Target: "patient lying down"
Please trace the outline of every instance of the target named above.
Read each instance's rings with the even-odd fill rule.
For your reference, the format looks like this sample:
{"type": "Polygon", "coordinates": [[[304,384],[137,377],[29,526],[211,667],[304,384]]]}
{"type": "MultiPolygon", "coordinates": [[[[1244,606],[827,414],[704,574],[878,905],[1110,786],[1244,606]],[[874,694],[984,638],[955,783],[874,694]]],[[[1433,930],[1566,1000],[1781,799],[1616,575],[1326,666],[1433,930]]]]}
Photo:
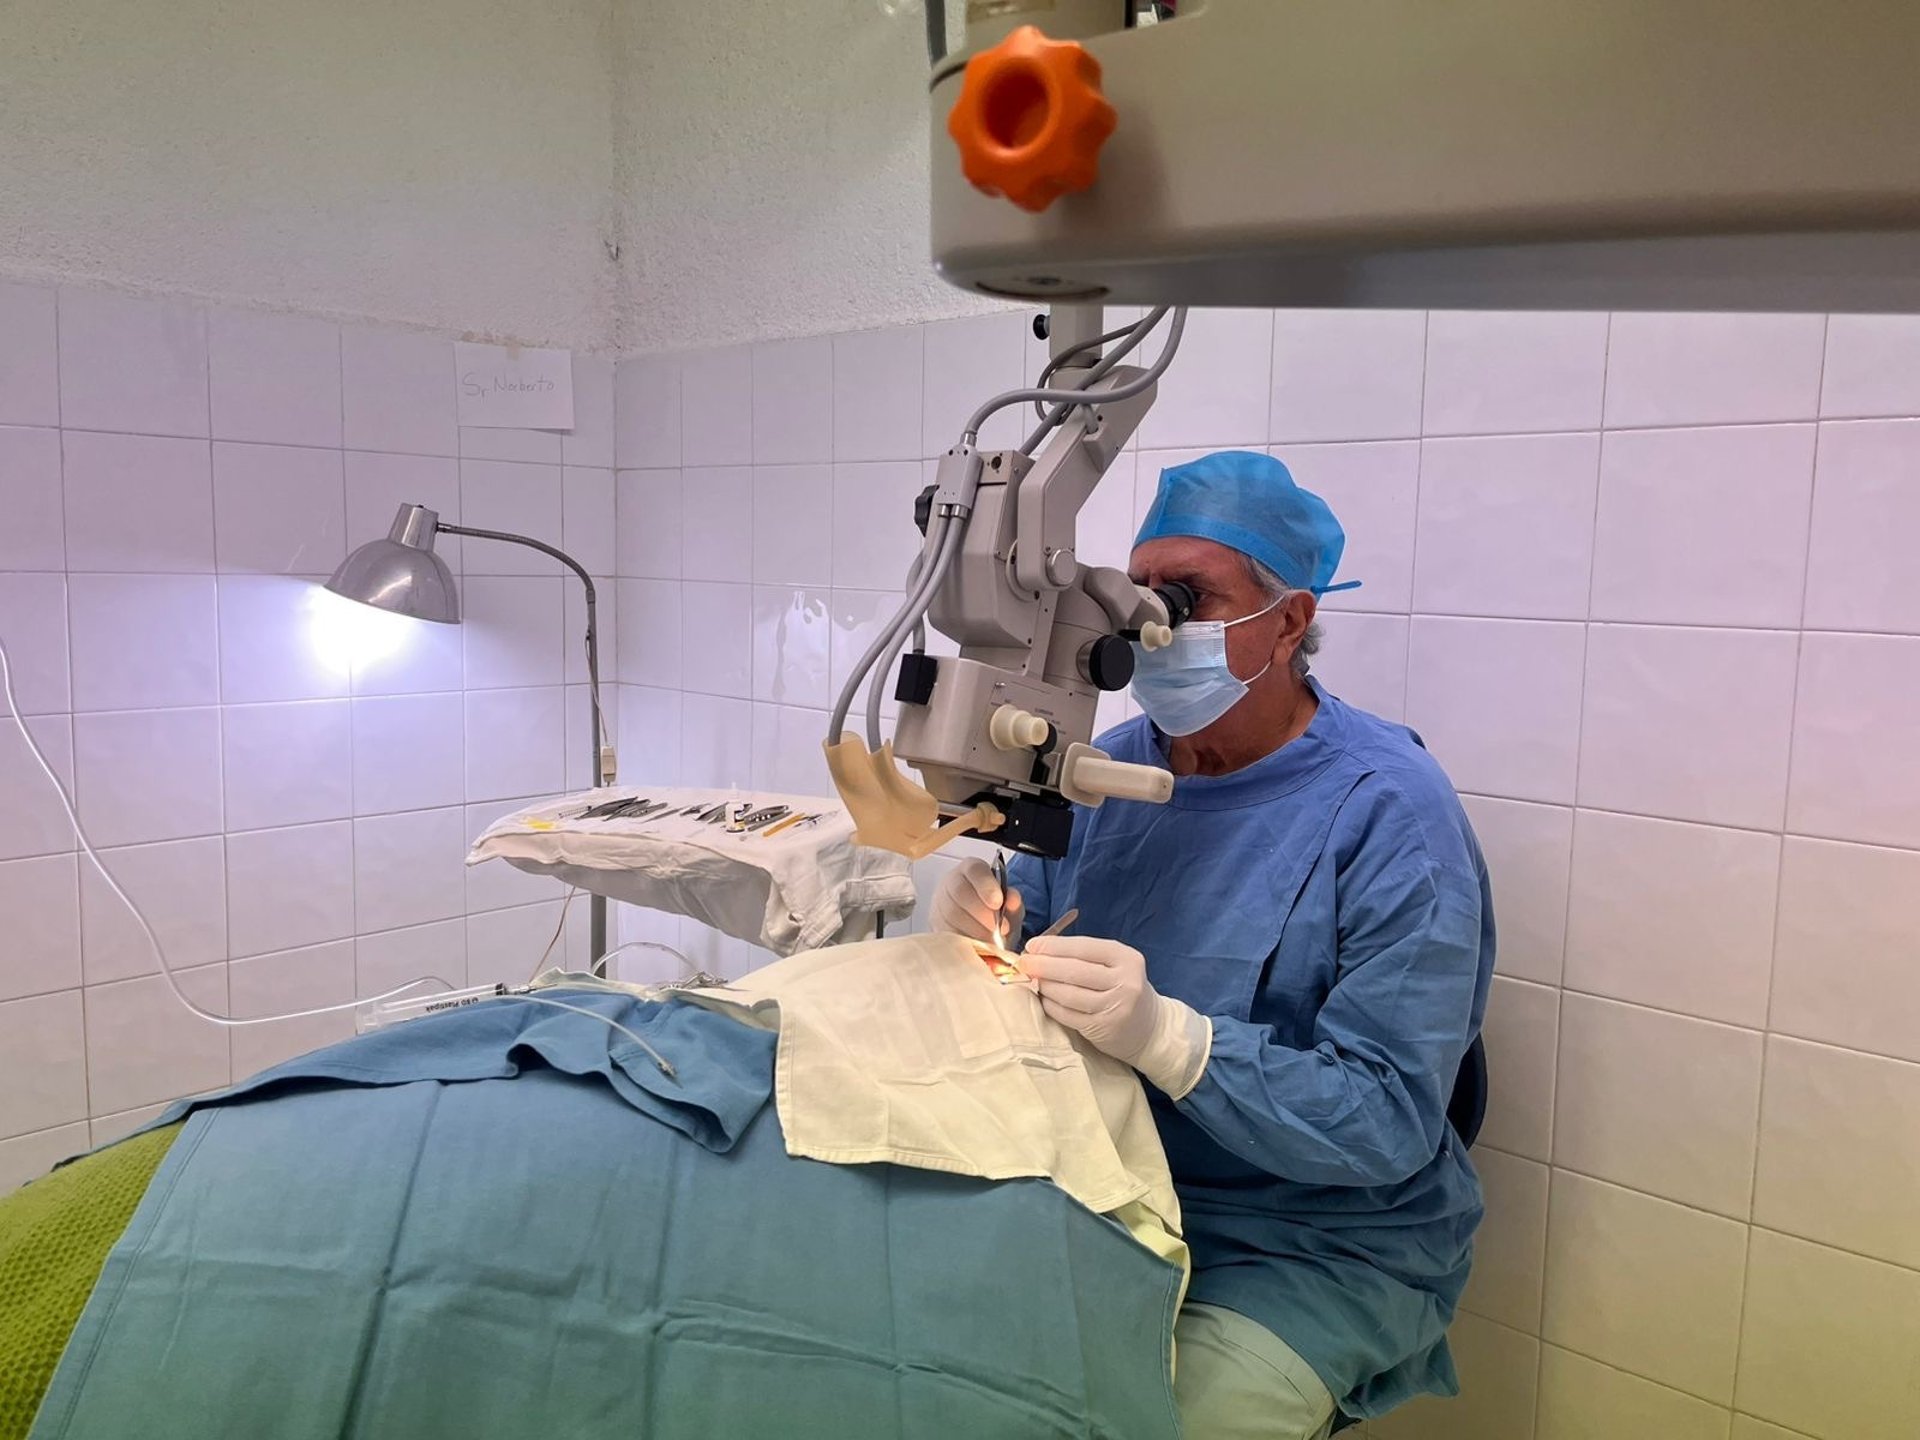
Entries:
{"type": "Polygon", "coordinates": [[[1078,1046],[1021,985],[1005,985],[955,936],[918,936],[819,950],[774,964],[726,988],[669,994],[550,973],[539,990],[590,1015],[506,997],[395,1026],[290,1061],[230,1091],[179,1107],[145,1134],[81,1159],[0,1203],[0,1440],[80,1437],[607,1436],[660,1437],[1177,1437],[1170,1381],[1172,1324],[1186,1280],[1177,1206],[1145,1099],[1127,1067],[1078,1046]]]}

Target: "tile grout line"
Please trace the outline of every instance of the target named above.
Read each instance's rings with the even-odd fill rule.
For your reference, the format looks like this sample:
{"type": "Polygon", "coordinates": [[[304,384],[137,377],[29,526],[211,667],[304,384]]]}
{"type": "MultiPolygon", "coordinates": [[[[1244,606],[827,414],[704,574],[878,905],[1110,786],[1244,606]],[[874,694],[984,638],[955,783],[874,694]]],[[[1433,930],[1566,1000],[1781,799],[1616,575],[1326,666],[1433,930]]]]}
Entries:
{"type": "MultiPolygon", "coordinates": [[[[1411,698],[1411,680],[1414,650],[1414,590],[1417,574],[1420,526],[1419,519],[1424,479],[1425,439],[1423,434],[1414,438],[1415,458],[1412,542],[1409,549],[1407,624],[1407,644],[1402,666],[1401,705],[1401,723],[1412,729],[1411,698]]],[[[1431,311],[1422,312],[1421,375],[1420,413],[1415,429],[1424,432],[1428,381],[1430,369],[1431,311]]]]}

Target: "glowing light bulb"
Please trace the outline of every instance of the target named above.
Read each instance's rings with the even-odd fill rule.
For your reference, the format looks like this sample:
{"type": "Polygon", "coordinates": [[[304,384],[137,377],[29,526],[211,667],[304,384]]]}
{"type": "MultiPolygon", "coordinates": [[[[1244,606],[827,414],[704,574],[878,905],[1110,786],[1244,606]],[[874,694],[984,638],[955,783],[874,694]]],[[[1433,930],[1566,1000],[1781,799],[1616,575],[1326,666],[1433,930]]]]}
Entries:
{"type": "Polygon", "coordinates": [[[352,601],[316,585],[308,601],[308,642],[316,659],[336,675],[349,679],[356,668],[363,668],[402,654],[413,642],[424,622],[352,601]]]}

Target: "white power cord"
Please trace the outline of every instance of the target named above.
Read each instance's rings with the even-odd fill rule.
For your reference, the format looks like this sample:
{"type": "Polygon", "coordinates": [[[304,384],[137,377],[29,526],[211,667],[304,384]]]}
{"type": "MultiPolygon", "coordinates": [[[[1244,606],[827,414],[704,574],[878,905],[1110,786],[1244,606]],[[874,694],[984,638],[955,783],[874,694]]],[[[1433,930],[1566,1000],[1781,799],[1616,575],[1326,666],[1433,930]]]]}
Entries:
{"type": "Polygon", "coordinates": [[[438,977],[423,976],[380,994],[342,1003],[268,1016],[241,1018],[211,1012],[190,999],[181,989],[159,939],[143,913],[104,864],[84,830],[71,797],[29,729],[15,697],[7,648],[0,638],[0,691],[4,692],[7,708],[29,751],[56,792],[80,846],[94,868],[135,920],[158,962],[160,973],[175,999],[192,1014],[208,1022],[232,1028],[350,1011],[413,991],[423,985],[453,988],[438,977]]]}

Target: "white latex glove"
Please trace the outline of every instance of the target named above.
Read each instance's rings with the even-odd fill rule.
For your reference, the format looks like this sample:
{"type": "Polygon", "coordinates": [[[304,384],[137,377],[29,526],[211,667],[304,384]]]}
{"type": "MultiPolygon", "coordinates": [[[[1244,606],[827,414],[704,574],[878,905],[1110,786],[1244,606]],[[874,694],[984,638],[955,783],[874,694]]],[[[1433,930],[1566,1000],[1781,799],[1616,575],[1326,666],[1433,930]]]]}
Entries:
{"type": "Polygon", "coordinates": [[[1020,957],[1020,969],[1033,980],[1044,1010],[1055,1020],[1082,1035],[1096,1048],[1128,1064],[1175,1100],[1183,1098],[1199,1081],[1209,1058],[1212,1034],[1210,1020],[1182,1002],[1157,993],[1147,980],[1145,958],[1137,950],[1113,940],[1057,935],[1033,940],[1020,957]]]}
{"type": "MultiPolygon", "coordinates": [[[[985,943],[992,943],[994,926],[1001,899],[1001,888],[990,865],[984,860],[970,857],[952,868],[936,889],[931,908],[931,920],[935,929],[985,943]]],[[[1025,909],[1019,892],[1010,888],[1006,897],[1006,935],[1002,938],[1010,948],[1018,944],[1025,909]]]]}

